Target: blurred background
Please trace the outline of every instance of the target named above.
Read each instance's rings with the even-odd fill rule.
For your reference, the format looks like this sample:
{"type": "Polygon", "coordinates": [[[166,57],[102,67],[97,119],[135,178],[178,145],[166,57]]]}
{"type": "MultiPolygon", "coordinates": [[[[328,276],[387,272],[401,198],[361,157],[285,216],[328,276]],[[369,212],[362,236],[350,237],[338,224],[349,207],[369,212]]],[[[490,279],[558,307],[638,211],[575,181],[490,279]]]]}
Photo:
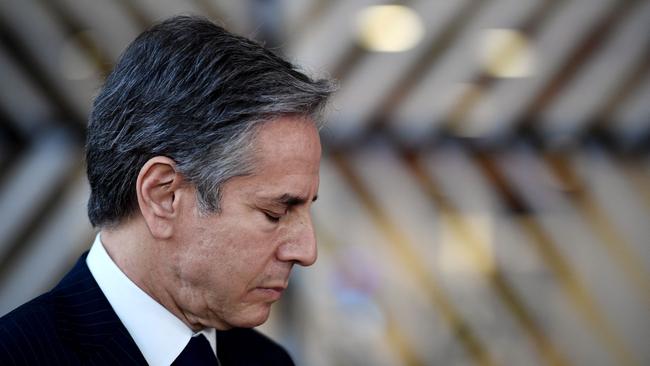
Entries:
{"type": "Polygon", "coordinates": [[[325,150],[319,200],[313,211],[319,242],[319,261],[312,268],[295,270],[290,289],[261,330],[288,347],[299,365],[649,365],[650,357],[650,0],[434,0],[385,2],[366,0],[183,0],[1,0],[0,5],[0,315],[53,286],[95,238],[84,211],[88,193],[82,157],[86,121],[94,95],[124,47],[152,23],[175,14],[202,14],[236,32],[262,41],[314,75],[329,75],[339,79],[342,87],[332,102],[322,134],[325,150]]]}

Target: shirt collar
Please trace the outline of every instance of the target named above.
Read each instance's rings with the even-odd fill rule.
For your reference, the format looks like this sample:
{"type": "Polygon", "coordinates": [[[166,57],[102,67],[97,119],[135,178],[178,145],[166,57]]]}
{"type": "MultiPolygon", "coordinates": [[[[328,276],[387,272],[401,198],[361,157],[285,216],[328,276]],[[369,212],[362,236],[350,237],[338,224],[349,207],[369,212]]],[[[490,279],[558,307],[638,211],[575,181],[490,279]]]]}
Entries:
{"type": "Polygon", "coordinates": [[[91,273],[117,315],[150,365],[170,365],[184,349],[191,337],[200,334],[205,334],[216,356],[216,332],[214,328],[207,328],[195,334],[189,327],[146,293],[127,277],[113,261],[106,251],[100,239],[100,234],[97,235],[86,260],[91,273]]]}

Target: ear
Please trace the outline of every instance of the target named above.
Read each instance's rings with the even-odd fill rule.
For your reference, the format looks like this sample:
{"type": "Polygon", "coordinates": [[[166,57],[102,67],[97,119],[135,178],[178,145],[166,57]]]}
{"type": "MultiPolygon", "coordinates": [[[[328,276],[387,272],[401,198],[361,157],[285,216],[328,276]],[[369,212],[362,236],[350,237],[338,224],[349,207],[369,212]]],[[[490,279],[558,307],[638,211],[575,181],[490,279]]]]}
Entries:
{"type": "Polygon", "coordinates": [[[178,205],[177,192],[182,188],[183,178],[176,170],[174,161],[169,158],[162,156],[156,156],[147,161],[141,169],[137,178],[136,185],[136,190],[139,208],[152,236],[158,239],[167,239],[173,235],[174,220],[178,215],[179,209],[178,205]]]}

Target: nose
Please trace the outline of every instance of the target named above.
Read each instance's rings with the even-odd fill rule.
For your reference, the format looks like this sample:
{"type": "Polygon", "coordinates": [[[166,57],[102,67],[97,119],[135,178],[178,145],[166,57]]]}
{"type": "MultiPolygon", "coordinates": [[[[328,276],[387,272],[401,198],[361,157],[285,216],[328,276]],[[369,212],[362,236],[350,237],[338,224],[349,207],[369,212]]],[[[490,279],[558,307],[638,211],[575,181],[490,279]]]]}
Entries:
{"type": "Polygon", "coordinates": [[[316,237],[310,214],[302,217],[294,223],[291,233],[284,243],[278,249],[277,256],[280,261],[293,262],[305,266],[309,266],[315,263],[317,256],[317,248],[316,237]]]}

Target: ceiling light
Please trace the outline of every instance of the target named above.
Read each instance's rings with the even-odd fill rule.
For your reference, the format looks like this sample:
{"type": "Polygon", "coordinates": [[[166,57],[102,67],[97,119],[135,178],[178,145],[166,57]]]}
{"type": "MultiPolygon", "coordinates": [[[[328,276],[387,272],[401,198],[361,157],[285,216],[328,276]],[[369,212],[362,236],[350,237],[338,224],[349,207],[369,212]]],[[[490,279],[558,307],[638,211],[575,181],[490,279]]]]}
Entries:
{"type": "Polygon", "coordinates": [[[359,43],[365,48],[371,51],[382,52],[400,52],[408,50],[412,48],[420,41],[424,34],[424,27],[421,19],[417,13],[408,7],[397,5],[380,5],[378,6],[371,6],[364,9],[357,15],[357,35],[359,43]]]}
{"type": "Polygon", "coordinates": [[[484,34],[481,53],[483,65],[487,73],[495,77],[508,78],[526,77],[532,75],[534,56],[532,47],[526,35],[519,31],[508,29],[487,29],[484,34]]]}

